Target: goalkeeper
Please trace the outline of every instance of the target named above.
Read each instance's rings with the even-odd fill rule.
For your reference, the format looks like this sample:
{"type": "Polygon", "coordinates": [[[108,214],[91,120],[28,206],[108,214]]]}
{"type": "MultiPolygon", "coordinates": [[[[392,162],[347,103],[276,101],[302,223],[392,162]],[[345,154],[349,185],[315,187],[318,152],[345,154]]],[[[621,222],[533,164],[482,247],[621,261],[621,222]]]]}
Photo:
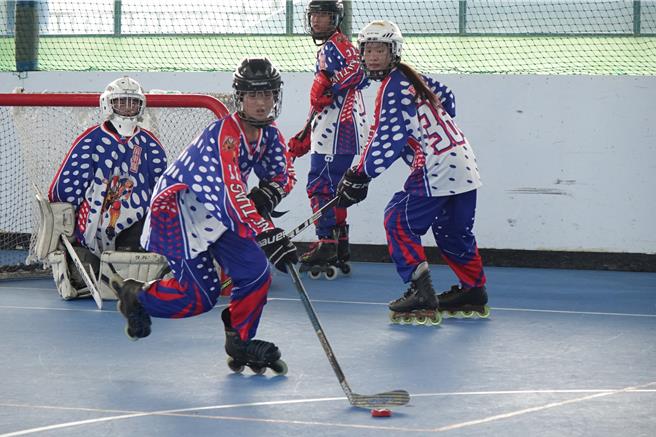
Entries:
{"type": "MultiPolygon", "coordinates": [[[[156,181],[163,173],[167,164],[165,152],[155,135],[139,126],[147,103],[140,83],[129,77],[122,77],[110,83],[100,97],[100,108],[106,121],[85,130],[74,142],[58,170],[49,188],[48,197],[49,202],[62,202],[72,205],[74,212],[73,246],[80,261],[98,277],[101,253],[111,250],[121,250],[136,251],[141,250],[139,241],[149,203],[156,181]]],[[[40,231],[40,239],[52,241],[52,245],[46,251],[59,293],[65,299],[88,296],[79,271],[67,268],[71,264],[70,254],[57,249],[58,230],[56,226],[40,231]]],[[[59,222],[57,216],[49,222],[59,222]]],[[[42,223],[50,221],[42,217],[42,223]]]]}

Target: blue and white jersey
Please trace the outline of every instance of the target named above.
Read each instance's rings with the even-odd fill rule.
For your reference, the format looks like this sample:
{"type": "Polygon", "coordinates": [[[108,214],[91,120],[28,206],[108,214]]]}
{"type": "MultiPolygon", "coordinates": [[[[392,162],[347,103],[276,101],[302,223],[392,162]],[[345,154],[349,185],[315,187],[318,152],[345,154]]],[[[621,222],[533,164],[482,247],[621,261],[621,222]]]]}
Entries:
{"type": "Polygon", "coordinates": [[[246,182],[252,170],[260,180],[276,182],[289,191],[293,185],[290,181],[290,164],[287,159],[284,139],[275,125],[260,129],[260,137],[253,143],[248,143],[239,118],[235,113],[211,123],[181,154],[168,168],[156,186],[141,242],[147,250],[165,255],[169,258],[192,259],[202,253],[229,228],[243,238],[250,238],[275,227],[271,221],[261,216],[249,198],[246,182]]]}
{"type": "Polygon", "coordinates": [[[73,204],[76,210],[76,220],[75,235],[79,242],[99,257],[103,251],[115,249],[116,236],[123,230],[145,217],[153,189],[157,180],[163,173],[167,164],[165,152],[153,133],[139,127],[131,137],[125,138],[117,134],[106,122],[88,129],[76,139],[56,174],[49,189],[49,201],[54,202],[65,202],[73,204]]]}
{"type": "Polygon", "coordinates": [[[371,128],[368,142],[360,160],[359,169],[374,179],[400,157],[412,168],[403,188],[412,195],[432,197],[447,196],[474,190],[481,186],[475,155],[467,139],[455,123],[455,99],[452,92],[445,86],[430,78],[422,76],[425,82],[438,98],[441,104],[437,108],[425,100],[417,102],[415,90],[407,76],[397,67],[383,80],[378,91],[375,106],[374,123],[371,128]]]}
{"type": "Polygon", "coordinates": [[[361,91],[368,83],[360,64],[359,51],[342,32],[336,32],[319,48],[315,70],[315,75],[324,70],[331,79],[333,84],[331,90],[335,100],[315,116],[312,127],[311,150],[316,153],[327,154],[346,154],[355,155],[360,153],[360,148],[364,145],[367,133],[365,109],[361,91]]]}

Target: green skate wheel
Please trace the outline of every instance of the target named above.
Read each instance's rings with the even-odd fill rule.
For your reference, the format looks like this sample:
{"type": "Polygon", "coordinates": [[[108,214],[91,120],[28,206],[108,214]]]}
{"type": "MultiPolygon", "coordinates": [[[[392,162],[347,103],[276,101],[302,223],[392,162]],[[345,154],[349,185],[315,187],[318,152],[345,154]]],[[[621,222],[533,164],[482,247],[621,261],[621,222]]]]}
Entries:
{"type": "Polygon", "coordinates": [[[281,360],[277,360],[270,365],[270,367],[277,376],[282,376],[286,375],[288,371],[288,367],[285,361],[281,360]]]}
{"type": "Polygon", "coordinates": [[[242,373],[244,369],[244,365],[240,364],[231,357],[229,355],[226,360],[229,367],[233,372],[238,373],[242,373]]]}
{"type": "Polygon", "coordinates": [[[474,315],[474,311],[462,311],[462,316],[465,318],[472,318],[474,315]]]}
{"type": "Polygon", "coordinates": [[[402,324],[413,324],[414,320],[415,322],[415,317],[411,315],[408,315],[401,318],[402,322],[402,324]]]}
{"type": "Polygon", "coordinates": [[[429,323],[434,326],[440,325],[442,318],[442,317],[439,311],[436,311],[433,317],[431,318],[429,318],[429,323]]]}
{"type": "Polygon", "coordinates": [[[490,315],[490,310],[489,306],[486,305],[485,304],[483,313],[479,313],[479,317],[484,318],[488,318],[490,315]]]}
{"type": "Polygon", "coordinates": [[[428,318],[425,316],[418,316],[420,317],[416,317],[415,320],[416,324],[421,325],[426,325],[428,322],[428,318]]]}
{"type": "Polygon", "coordinates": [[[390,311],[389,314],[389,319],[391,323],[396,324],[401,324],[401,318],[396,315],[395,314],[393,311],[390,311]]]}

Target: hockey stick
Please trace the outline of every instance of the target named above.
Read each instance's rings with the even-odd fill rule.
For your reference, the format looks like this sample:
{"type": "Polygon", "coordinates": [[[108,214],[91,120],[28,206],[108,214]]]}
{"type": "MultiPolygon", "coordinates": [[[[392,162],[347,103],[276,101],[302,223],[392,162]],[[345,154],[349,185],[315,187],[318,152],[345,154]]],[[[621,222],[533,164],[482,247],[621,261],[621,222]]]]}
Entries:
{"type": "MultiPolygon", "coordinates": [[[[89,276],[85,268],[71,244],[68,240],[66,236],[62,234],[60,238],[64,245],[78,272],[82,278],[97,306],[101,310],[103,305],[101,296],[94,281],[89,276]]],[[[42,201],[39,199],[45,199],[38,187],[33,183],[33,187],[36,193],[37,201],[42,201]]]]}
{"type": "Polygon", "coordinates": [[[321,208],[314,213],[309,218],[304,221],[291,231],[287,233],[287,238],[292,239],[301,233],[310,226],[320,217],[327,211],[332,208],[337,204],[338,199],[337,195],[327,203],[321,208]]]}
{"type": "Polygon", "coordinates": [[[300,133],[295,136],[296,139],[300,141],[304,141],[304,140],[310,132],[312,125],[314,119],[318,112],[314,109],[313,108],[305,124],[303,129],[300,133]]]}
{"type": "Polygon", "coordinates": [[[343,390],[351,405],[361,408],[376,409],[394,407],[406,405],[410,399],[409,393],[404,390],[397,390],[370,395],[365,395],[354,393],[349,385],[330,345],[307,293],[302,283],[296,267],[289,261],[286,266],[290,274],[300,296],[302,302],[309,317],[320,342],[343,390]]]}
{"type": "Polygon", "coordinates": [[[102,309],[102,305],[103,305],[101,296],[95,284],[91,279],[70,242],[68,240],[66,236],[62,235],[61,240],[66,248],[67,251],[80,275],[81,275],[83,280],[90,292],[98,308],[98,309],[102,309]]]}

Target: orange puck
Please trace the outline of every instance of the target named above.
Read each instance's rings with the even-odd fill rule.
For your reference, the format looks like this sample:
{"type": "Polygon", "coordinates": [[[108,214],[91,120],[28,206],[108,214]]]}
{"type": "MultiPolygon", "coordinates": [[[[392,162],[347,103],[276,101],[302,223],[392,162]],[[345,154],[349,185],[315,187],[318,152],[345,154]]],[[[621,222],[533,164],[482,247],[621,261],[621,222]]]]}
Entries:
{"type": "Polygon", "coordinates": [[[374,417],[390,417],[392,413],[393,412],[389,409],[372,409],[371,412],[371,416],[374,417]]]}

